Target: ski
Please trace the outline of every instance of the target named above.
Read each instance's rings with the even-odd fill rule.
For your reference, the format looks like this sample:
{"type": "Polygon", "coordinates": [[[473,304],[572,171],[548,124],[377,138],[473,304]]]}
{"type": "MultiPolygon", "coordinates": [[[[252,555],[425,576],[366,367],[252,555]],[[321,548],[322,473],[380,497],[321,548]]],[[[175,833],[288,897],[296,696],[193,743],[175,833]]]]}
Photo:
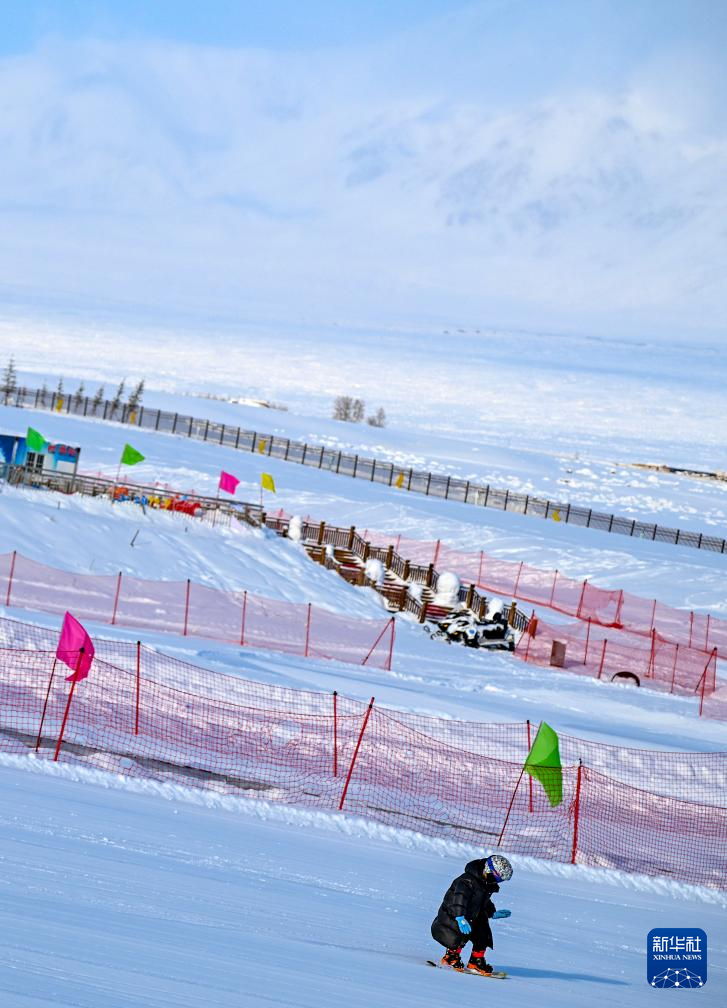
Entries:
{"type": "Polygon", "coordinates": [[[510,977],[505,971],[494,971],[490,974],[474,973],[466,969],[462,970],[457,970],[452,967],[437,963],[431,960],[427,960],[426,964],[432,967],[450,971],[458,973],[462,973],[475,976],[475,975],[493,979],[504,979],[510,977]]]}

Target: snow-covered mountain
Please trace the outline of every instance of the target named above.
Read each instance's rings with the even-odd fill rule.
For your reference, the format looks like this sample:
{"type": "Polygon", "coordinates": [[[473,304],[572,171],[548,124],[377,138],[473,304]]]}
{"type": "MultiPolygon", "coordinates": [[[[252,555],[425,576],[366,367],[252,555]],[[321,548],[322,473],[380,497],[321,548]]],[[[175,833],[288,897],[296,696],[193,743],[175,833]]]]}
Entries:
{"type": "Polygon", "coordinates": [[[347,312],[360,319],[439,318],[655,334],[663,330],[714,333],[724,320],[725,211],[722,196],[727,146],[723,117],[712,111],[720,96],[709,53],[691,48],[687,32],[682,50],[669,51],[653,16],[621,23],[596,4],[589,21],[566,2],[546,18],[537,4],[482,4],[379,42],[298,51],[206,47],[172,42],[50,39],[33,51],[0,61],[2,275],[7,298],[78,303],[118,302],[232,313],[347,312]],[[629,39],[626,57],[614,58],[614,22],[629,39]]]}

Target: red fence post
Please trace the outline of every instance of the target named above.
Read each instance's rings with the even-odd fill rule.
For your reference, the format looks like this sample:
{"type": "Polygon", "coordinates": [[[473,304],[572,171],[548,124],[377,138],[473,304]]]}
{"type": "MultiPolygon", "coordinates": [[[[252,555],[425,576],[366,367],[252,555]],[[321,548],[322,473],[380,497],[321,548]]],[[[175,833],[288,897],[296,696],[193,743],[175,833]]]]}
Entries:
{"type": "Polygon", "coordinates": [[[705,639],[705,643],[704,650],[708,651],[709,636],[710,624],[710,615],[708,612],[706,619],[705,639]]]}
{"type": "Polygon", "coordinates": [[[391,627],[389,651],[387,660],[386,669],[387,671],[391,671],[392,666],[395,635],[395,619],[392,615],[390,622],[391,627]]]}
{"type": "Polygon", "coordinates": [[[311,626],[311,622],[312,604],[308,602],[307,609],[306,634],[304,656],[307,657],[309,656],[310,631],[311,626]]]}
{"type": "Polygon", "coordinates": [[[553,583],[549,603],[549,607],[552,608],[554,600],[556,584],[558,575],[558,571],[557,568],[554,572],[553,583]]]}
{"type": "Polygon", "coordinates": [[[140,687],[141,645],[140,641],[136,641],[136,687],[135,710],[135,725],[134,734],[139,735],[140,699],[140,687]]]}
{"type": "Polygon", "coordinates": [[[577,618],[581,618],[581,613],[584,600],[585,593],[588,582],[588,579],[584,580],[580,598],[578,606],[575,614],[577,618]]]}
{"type": "Polygon", "coordinates": [[[655,628],[655,616],[657,601],[655,598],[653,601],[650,629],[652,632],[655,628]]]}
{"type": "Polygon", "coordinates": [[[525,762],[521,770],[514,789],[503,824],[496,846],[500,847],[509,818],[514,801],[520,782],[525,771],[525,762]]]}
{"type": "Polygon", "coordinates": [[[513,591],[513,595],[517,598],[519,584],[524,564],[524,561],[520,563],[513,591]]]}
{"type": "Polygon", "coordinates": [[[670,689],[670,693],[674,692],[675,679],[678,659],[679,649],[679,645],[678,642],[675,646],[673,666],[672,673],[670,689]]]}
{"type": "Polygon", "coordinates": [[[339,812],[343,807],[349,786],[355,764],[361,744],[369,719],[376,698],[372,697],[366,711],[348,772],[344,787],[339,804],[339,812]]]}
{"type": "Polygon", "coordinates": [[[120,594],[122,577],[122,572],[119,572],[117,578],[117,582],[114,601],[111,621],[111,625],[115,625],[120,594]]]}
{"type": "MultiPolygon", "coordinates": [[[[702,716],[703,711],[706,685],[707,679],[707,674],[710,666],[714,661],[716,664],[717,652],[717,648],[715,648],[711,654],[705,667],[701,680],[701,684],[702,686],[700,699],[699,712],[698,716],[702,716]]],[[[696,687],[699,688],[699,683],[696,687]]]]}
{"type": "Polygon", "coordinates": [[[694,612],[690,611],[689,637],[688,645],[691,649],[692,643],[693,628],[694,618],[694,612]]]}
{"type": "Polygon", "coordinates": [[[17,551],[14,550],[12,554],[11,563],[8,580],[6,599],[5,603],[8,608],[10,605],[11,591],[15,566],[17,551]]]}
{"type": "Polygon", "coordinates": [[[574,822],[572,846],[570,864],[576,864],[578,834],[580,807],[580,800],[582,769],[582,761],[579,760],[576,783],[576,790],[574,806],[574,822]]]}
{"type": "Polygon", "coordinates": [[[71,683],[71,687],[68,698],[57,743],[54,754],[53,761],[58,761],[71,704],[76,684],[76,676],[79,671],[84,652],[84,648],[80,647],[75,672],[71,683]]]}
{"type": "MultiPolygon", "coordinates": [[[[529,784],[529,812],[533,813],[533,786],[532,777],[528,774],[529,784]]],[[[531,749],[531,727],[529,719],[526,721],[527,727],[527,735],[528,757],[531,749]]]]}
{"type": "Polygon", "coordinates": [[[243,598],[242,615],[241,628],[240,645],[244,647],[245,641],[246,610],[247,606],[247,589],[243,593],[243,598]]]}
{"type": "Polygon", "coordinates": [[[185,608],[184,617],[183,635],[187,637],[188,629],[188,617],[189,613],[190,591],[190,579],[187,579],[186,586],[185,608]]]}
{"type": "Polygon", "coordinates": [[[333,691],[333,776],[337,777],[338,760],[337,745],[337,691],[333,691]]]}
{"type": "Polygon", "coordinates": [[[436,544],[432,565],[436,566],[439,558],[441,546],[441,540],[437,539],[436,544]]]}
{"type": "Polygon", "coordinates": [[[482,573],[484,554],[482,550],[480,553],[477,582],[478,586],[481,584],[482,573]]]}
{"type": "Polygon", "coordinates": [[[587,663],[588,651],[590,637],[591,627],[591,619],[589,616],[587,623],[587,630],[583,661],[584,667],[587,663]]]}
{"type": "Polygon", "coordinates": [[[57,663],[57,658],[54,658],[51,674],[49,681],[39,726],[38,734],[36,742],[35,751],[39,751],[46,712],[57,663]]]}
{"type": "Polygon", "coordinates": [[[602,652],[597,678],[601,679],[604,667],[607,643],[607,639],[604,637],[602,652]]]}
{"type": "Polygon", "coordinates": [[[655,666],[655,660],[656,632],[653,628],[651,631],[651,647],[649,661],[647,668],[647,677],[653,677],[655,666]]]}

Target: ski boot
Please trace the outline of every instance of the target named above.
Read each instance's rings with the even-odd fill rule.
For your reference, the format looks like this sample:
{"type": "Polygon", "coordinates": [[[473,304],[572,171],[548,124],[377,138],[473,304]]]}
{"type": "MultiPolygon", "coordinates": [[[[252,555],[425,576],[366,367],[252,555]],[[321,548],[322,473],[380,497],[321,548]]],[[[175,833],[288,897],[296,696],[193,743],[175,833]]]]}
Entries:
{"type": "Polygon", "coordinates": [[[480,974],[489,975],[493,973],[493,967],[485,961],[485,952],[474,952],[473,950],[466,968],[467,971],[480,974]]]}
{"type": "Polygon", "coordinates": [[[464,971],[465,968],[460,956],[461,949],[452,949],[446,951],[440,962],[443,967],[448,967],[458,971],[464,971]]]}

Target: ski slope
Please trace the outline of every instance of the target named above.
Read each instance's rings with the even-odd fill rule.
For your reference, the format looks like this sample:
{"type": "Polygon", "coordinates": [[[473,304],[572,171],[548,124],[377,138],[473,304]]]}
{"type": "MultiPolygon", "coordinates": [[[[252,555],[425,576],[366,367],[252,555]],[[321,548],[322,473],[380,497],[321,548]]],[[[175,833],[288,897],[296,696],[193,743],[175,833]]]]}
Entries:
{"type": "Polygon", "coordinates": [[[603,1006],[652,1004],[654,995],[645,979],[646,933],[659,922],[700,926],[709,936],[709,981],[699,996],[703,1005],[721,1005],[727,973],[727,938],[724,927],[726,896],[675,883],[514,859],[515,874],[494,901],[514,912],[510,920],[495,922],[493,962],[512,976],[502,983],[430,970],[423,963],[438,950],[428,931],[446,886],[480,850],[372,825],[343,815],[317,814],[137,782],[70,767],[55,767],[0,756],[0,852],[4,866],[0,900],[4,923],[0,940],[0,1002],[6,1008],[45,1008],[49,1004],[87,1008],[228,1008],[251,1005],[367,1008],[372,1004],[418,1008],[475,1001],[518,1008],[544,1003],[579,1008],[595,999],[603,1006]]]}

